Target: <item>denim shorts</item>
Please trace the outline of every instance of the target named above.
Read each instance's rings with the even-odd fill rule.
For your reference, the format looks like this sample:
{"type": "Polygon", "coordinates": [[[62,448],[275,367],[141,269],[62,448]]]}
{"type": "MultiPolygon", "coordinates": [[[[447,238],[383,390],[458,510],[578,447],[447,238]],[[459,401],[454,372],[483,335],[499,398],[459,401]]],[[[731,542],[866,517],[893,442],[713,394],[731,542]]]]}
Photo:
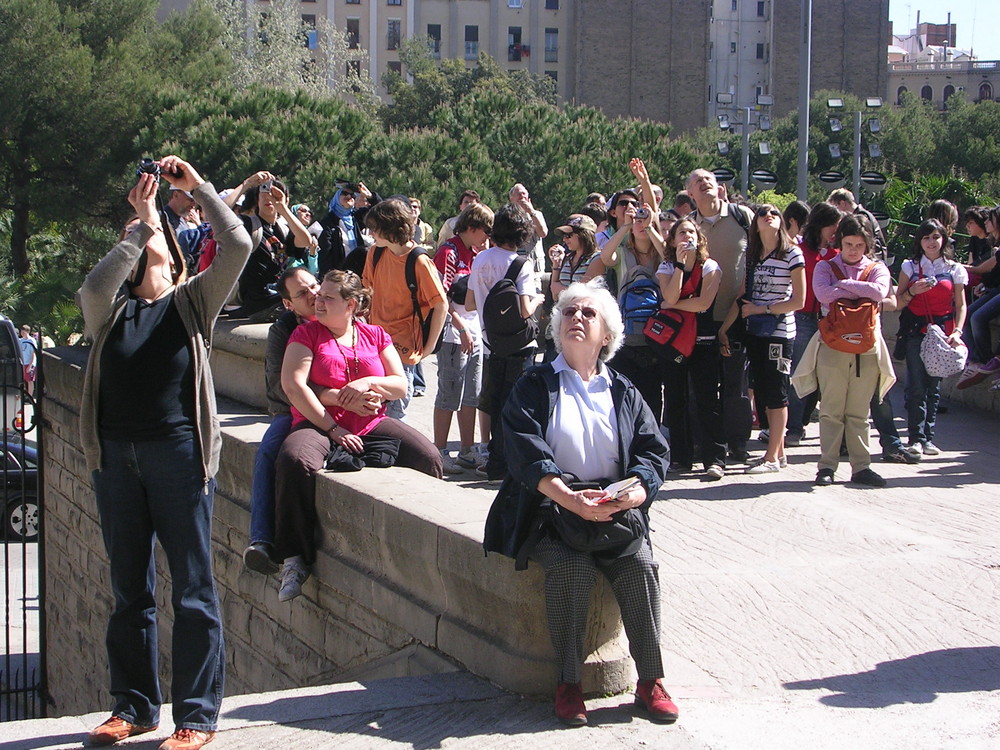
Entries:
{"type": "Polygon", "coordinates": [[[477,347],[472,354],[467,355],[463,353],[460,344],[452,343],[443,343],[437,355],[438,369],[438,389],[434,408],[457,413],[461,407],[478,407],[482,382],[482,371],[481,346],[477,347]]]}

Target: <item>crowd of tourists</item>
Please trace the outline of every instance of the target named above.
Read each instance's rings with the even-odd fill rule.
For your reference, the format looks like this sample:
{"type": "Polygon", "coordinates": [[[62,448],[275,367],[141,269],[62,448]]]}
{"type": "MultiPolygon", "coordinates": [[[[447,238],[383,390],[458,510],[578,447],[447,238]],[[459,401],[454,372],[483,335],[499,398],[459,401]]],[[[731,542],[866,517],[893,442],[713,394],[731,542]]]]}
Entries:
{"type": "Polygon", "coordinates": [[[639,674],[635,703],[654,721],[673,723],[679,712],[661,683],[659,583],[648,537],[648,508],[669,473],[700,472],[708,482],[736,474],[780,474],[818,409],[820,454],[815,484],[831,485],[845,456],[853,484],[882,488],[887,482],[872,468],[868,419],[879,433],[882,460],[910,464],[941,451],[934,443],[942,377],[939,360],[964,371],[958,387],[971,387],[1000,372],[988,324],[1000,311],[1000,209],[970,208],[963,217],[971,237],[968,266],[954,261],[958,210],[943,200],[931,206],[893,283],[882,228],[847,189],[811,207],[797,200],[784,209],[731,197],[710,170],[696,169],[668,204],[640,158],[629,162],[635,185],[581,197],[579,209],[550,228],[523,184],[513,185],[505,205],[489,208],[473,188],[458,195],[457,211],[435,235],[416,196],[381,196],[363,183],[340,181],[322,211],[294,203],[280,178],[262,170],[220,194],[183,160],[170,155],[144,168],[128,198],[135,211],[116,246],[89,274],[80,292],[91,349],[81,415],[83,443],[95,485],[116,599],[108,635],[113,716],[89,735],[90,744],[110,744],[157,727],[159,706],[152,540],[159,537],[173,576],[175,617],[172,690],[175,731],[162,750],[191,750],[212,740],[223,686],[222,632],[211,570],[210,519],[220,445],[208,351],[219,314],[269,324],[264,378],[271,419],[254,464],[247,568],[278,577],[279,601],[299,597],[317,554],[316,473],[398,465],[435,477],[468,472],[500,485],[486,528],[485,548],[545,568],[547,616],[560,673],[555,714],[569,726],[587,723],[580,681],[588,594],[599,572],[612,581],[639,674]],[[405,422],[409,403],[427,387],[421,362],[437,356],[433,433],[429,438],[405,422]],[[888,395],[895,382],[893,357],[906,362],[906,441],[898,433],[888,395]],[[900,324],[893,353],[883,337],[881,314],[898,309],[900,324]],[[766,450],[757,458],[749,455],[754,425],[766,450]],[[458,451],[448,451],[453,415],[458,425],[458,451]],[[169,183],[168,202],[158,206],[160,178],[169,183]]]}

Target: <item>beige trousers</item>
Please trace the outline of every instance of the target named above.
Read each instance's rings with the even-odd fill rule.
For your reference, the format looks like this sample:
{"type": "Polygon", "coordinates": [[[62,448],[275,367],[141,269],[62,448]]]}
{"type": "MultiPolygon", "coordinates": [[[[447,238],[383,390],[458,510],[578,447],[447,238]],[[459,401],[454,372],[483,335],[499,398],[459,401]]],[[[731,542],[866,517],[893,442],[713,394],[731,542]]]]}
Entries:
{"type": "Polygon", "coordinates": [[[821,343],[818,352],[816,373],[821,395],[819,420],[821,453],[818,468],[836,470],[839,463],[841,442],[846,442],[852,473],[856,473],[870,466],[871,460],[869,446],[869,422],[870,402],[879,381],[879,369],[875,352],[858,356],[837,351],[821,343]]]}

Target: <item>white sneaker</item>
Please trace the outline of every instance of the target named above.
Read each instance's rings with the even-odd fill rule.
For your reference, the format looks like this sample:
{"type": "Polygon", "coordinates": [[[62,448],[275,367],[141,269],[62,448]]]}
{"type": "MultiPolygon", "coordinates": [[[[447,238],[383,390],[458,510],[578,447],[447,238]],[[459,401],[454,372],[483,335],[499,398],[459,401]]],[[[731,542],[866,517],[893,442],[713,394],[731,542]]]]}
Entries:
{"type": "MultiPolygon", "coordinates": [[[[765,462],[765,457],[762,456],[751,460],[747,462],[748,469],[759,465],[765,462]]],[[[788,464],[787,457],[783,455],[778,458],[777,462],[780,468],[786,468],[788,464]]]]}
{"type": "Polygon", "coordinates": [[[933,443],[930,441],[928,441],[923,444],[923,455],[935,456],[940,454],[941,450],[933,443]]]}
{"type": "Polygon", "coordinates": [[[278,597],[279,601],[286,602],[299,596],[302,592],[302,584],[310,577],[310,572],[299,555],[285,560],[280,576],[280,581],[278,597]]]}
{"type": "Polygon", "coordinates": [[[443,473],[449,475],[464,474],[464,469],[453,460],[448,454],[447,449],[441,449],[440,453],[442,460],[442,465],[443,473]]]}
{"type": "Polygon", "coordinates": [[[778,461],[773,462],[764,461],[749,467],[746,471],[747,474],[759,474],[776,473],[780,471],[781,467],[778,461]]]}
{"type": "Polygon", "coordinates": [[[912,455],[921,456],[924,452],[924,447],[922,443],[918,442],[914,442],[907,445],[904,450],[912,455]]]}
{"type": "Polygon", "coordinates": [[[718,464],[711,464],[706,470],[706,477],[712,480],[719,480],[725,476],[725,468],[718,464]]]}

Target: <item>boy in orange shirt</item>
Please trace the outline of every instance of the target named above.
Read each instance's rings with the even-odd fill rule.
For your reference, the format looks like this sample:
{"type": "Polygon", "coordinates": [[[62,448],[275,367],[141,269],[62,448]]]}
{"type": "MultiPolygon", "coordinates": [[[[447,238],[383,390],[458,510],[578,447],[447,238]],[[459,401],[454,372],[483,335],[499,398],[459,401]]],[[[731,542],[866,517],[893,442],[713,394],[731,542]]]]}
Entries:
{"type": "Polygon", "coordinates": [[[423,357],[432,353],[443,329],[448,307],[447,300],[439,275],[430,258],[421,249],[411,258],[417,244],[412,240],[416,219],[408,202],[393,198],[381,202],[370,208],[364,221],[375,239],[375,245],[366,258],[363,274],[363,284],[373,290],[372,306],[368,322],[385,328],[400,356],[408,382],[406,398],[387,403],[387,415],[402,420],[413,393],[413,370],[423,357]],[[407,282],[407,263],[412,263],[416,281],[416,303],[407,282]],[[423,332],[425,322],[428,328],[426,338],[423,332]]]}

